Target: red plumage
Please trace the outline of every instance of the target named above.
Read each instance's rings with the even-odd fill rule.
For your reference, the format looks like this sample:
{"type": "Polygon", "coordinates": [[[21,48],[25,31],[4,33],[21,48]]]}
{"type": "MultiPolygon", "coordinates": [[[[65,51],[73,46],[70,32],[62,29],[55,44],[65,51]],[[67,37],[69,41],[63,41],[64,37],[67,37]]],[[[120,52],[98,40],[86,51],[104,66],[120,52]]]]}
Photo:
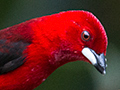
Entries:
{"type": "Polygon", "coordinates": [[[22,56],[24,58],[25,56],[24,62],[21,66],[15,69],[0,75],[0,82],[1,82],[0,86],[0,90],[31,90],[38,86],[39,85],[55,70],[62,65],[68,62],[79,60],[81,60],[86,61],[91,63],[81,52],[84,47],[88,47],[95,51],[98,54],[102,53],[106,54],[107,42],[107,37],[105,31],[103,27],[96,17],[91,13],[86,11],[81,11],[77,10],[75,11],[59,12],[61,13],[45,16],[29,20],[20,24],[9,27],[0,31],[0,40],[4,40],[5,42],[1,44],[0,42],[0,52],[10,54],[8,53],[12,53],[10,49],[15,47],[19,48],[19,50],[23,49],[23,51],[21,52],[15,51],[16,55],[22,56]],[[90,40],[86,41],[81,38],[81,33],[84,31],[88,31],[90,35],[90,40]],[[17,47],[15,44],[18,42],[20,42],[20,46],[17,47]],[[3,48],[3,46],[6,46],[10,48],[3,48]]]}

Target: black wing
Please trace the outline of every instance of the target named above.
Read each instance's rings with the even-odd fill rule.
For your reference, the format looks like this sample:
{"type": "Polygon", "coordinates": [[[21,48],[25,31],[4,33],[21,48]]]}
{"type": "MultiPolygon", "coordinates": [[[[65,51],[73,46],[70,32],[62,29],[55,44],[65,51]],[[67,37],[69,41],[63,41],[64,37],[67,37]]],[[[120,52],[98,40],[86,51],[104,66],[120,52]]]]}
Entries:
{"type": "Polygon", "coordinates": [[[25,60],[25,58],[22,52],[23,52],[30,43],[22,42],[23,41],[15,42],[9,42],[6,40],[0,40],[0,74],[3,74],[13,70],[17,68],[22,65],[25,61],[24,58],[25,60]]]}

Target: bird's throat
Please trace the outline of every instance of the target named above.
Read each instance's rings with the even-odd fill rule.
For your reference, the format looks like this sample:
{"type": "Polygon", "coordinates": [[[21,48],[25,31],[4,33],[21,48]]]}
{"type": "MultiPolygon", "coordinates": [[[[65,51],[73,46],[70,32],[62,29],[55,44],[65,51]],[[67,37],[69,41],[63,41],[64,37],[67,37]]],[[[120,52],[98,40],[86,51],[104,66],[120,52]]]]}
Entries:
{"type": "Polygon", "coordinates": [[[56,67],[62,66],[62,65],[67,63],[70,62],[74,61],[81,60],[81,59],[80,55],[81,56],[80,52],[76,51],[71,51],[68,49],[63,49],[55,51],[52,53],[52,59],[49,60],[49,63],[56,67]]]}

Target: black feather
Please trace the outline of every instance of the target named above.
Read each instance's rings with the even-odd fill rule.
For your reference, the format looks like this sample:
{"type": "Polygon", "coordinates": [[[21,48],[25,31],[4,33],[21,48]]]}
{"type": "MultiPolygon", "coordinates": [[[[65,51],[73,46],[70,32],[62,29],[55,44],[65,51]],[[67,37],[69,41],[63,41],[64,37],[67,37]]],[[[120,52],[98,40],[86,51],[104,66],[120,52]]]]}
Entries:
{"type": "Polygon", "coordinates": [[[17,42],[13,42],[7,43],[7,40],[0,40],[0,74],[3,74],[13,70],[17,68],[22,65],[25,61],[25,55],[24,57],[23,52],[30,43],[23,42],[21,41],[17,42]]]}

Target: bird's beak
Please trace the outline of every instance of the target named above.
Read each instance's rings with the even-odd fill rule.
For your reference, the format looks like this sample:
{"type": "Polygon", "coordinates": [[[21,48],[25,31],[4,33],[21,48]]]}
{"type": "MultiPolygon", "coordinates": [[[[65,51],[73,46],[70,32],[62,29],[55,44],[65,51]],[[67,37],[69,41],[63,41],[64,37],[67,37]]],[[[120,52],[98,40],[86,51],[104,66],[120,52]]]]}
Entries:
{"type": "Polygon", "coordinates": [[[106,74],[106,68],[107,66],[104,54],[103,53],[99,55],[98,54],[97,55],[95,51],[87,47],[86,47],[82,49],[82,54],[91,62],[100,73],[105,74],[106,74]]]}

